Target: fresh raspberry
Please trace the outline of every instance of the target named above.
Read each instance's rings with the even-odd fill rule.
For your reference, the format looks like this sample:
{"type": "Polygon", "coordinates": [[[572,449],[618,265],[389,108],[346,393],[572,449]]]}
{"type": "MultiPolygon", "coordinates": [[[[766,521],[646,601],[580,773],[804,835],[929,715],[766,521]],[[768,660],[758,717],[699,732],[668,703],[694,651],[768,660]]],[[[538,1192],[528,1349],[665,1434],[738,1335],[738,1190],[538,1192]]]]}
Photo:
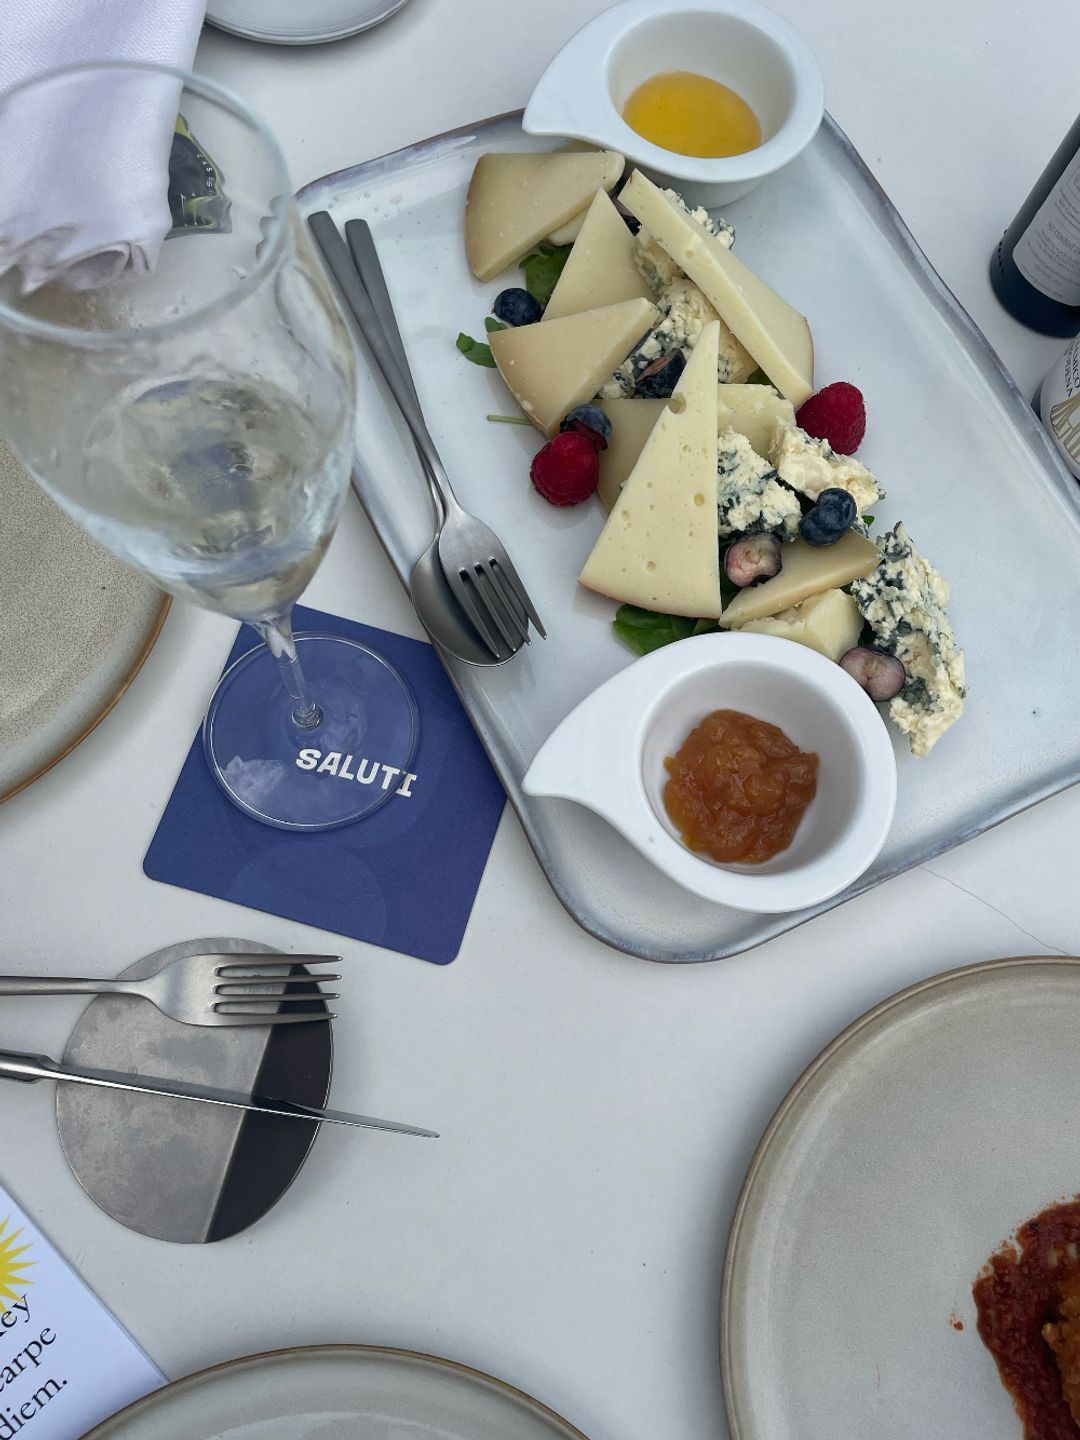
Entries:
{"type": "Polygon", "coordinates": [[[809,398],[798,411],[796,418],[800,427],[813,437],[826,440],[835,451],[844,455],[854,454],[865,435],[866,417],[863,397],[858,388],[847,382],[835,382],[827,386],[809,398]]]}
{"type": "Polygon", "coordinates": [[[596,491],[599,475],[599,462],[596,448],[584,435],[572,431],[556,434],[534,457],[530,469],[530,477],[536,490],[551,503],[558,506],[570,506],[585,500],[596,491]]]}

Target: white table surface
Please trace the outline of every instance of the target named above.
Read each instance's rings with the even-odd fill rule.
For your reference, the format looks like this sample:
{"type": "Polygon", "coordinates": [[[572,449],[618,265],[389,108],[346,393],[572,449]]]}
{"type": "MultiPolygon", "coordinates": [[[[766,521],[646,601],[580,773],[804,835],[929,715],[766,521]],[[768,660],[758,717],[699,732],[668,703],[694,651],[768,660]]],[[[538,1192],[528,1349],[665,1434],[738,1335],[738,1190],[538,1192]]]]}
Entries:
{"type": "MultiPolygon", "coordinates": [[[[287,948],[345,950],[348,980],[340,1006],[334,1103],[429,1124],[445,1134],[436,1144],[347,1132],[325,1133],[284,1202],[246,1234],[216,1246],[177,1248],[129,1233],[92,1206],[67,1169],[57,1140],[50,1086],[0,1094],[0,1177],[171,1377],[250,1351],[323,1341],[375,1342],[432,1351],[490,1370],[544,1399],[596,1440],[689,1440],[726,1435],[717,1362],[719,1280],[729,1217],[746,1164],[768,1117],[802,1067],[841,1026],[896,989],[933,972],[989,957],[1080,949],[1080,793],[1067,793],[769,945],[730,961],[694,967],[659,967],[610,951],[578,930],[551,893],[511,813],[503,819],[459,960],[446,970],[146,880],[140,862],[235,627],[177,604],[160,642],[126,700],[70,758],[0,810],[2,967],[32,972],[113,971],[165,943],[229,933],[287,948]]],[[[825,73],[828,102],[937,267],[1028,391],[1062,345],[1026,332],[996,305],[985,277],[988,252],[1074,115],[1080,9],[1066,0],[1027,0],[1023,15],[1002,0],[773,0],[813,44],[825,73]]],[[[549,56],[604,0],[415,0],[378,31],[329,47],[275,50],[207,31],[197,67],[236,90],[267,117],[283,141],[296,184],[426,135],[521,105],[549,56]]],[[[307,597],[314,605],[418,634],[406,598],[353,504],[307,597]]],[[[0,1045],[60,1053],[81,1001],[7,1002],[0,1012],[0,1045]]],[[[1019,567],[1014,584],[1025,589],[1038,578],[1019,567]]]]}

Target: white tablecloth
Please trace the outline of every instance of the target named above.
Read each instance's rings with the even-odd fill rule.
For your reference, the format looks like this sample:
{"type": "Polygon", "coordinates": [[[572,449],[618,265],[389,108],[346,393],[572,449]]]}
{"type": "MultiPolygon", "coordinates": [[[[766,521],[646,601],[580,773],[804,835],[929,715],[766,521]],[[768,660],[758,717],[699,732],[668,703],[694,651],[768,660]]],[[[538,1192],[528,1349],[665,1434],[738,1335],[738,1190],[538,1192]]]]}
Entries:
{"type": "MultiPolygon", "coordinates": [[[[728,1220],[746,1163],[770,1114],[797,1073],[835,1031],[877,1000],[921,976],[986,957],[1080,949],[1080,793],[1067,794],[773,943],[727,963],[661,968],[608,951],[576,928],[551,893],[510,813],[503,821],[460,959],[446,971],[147,881],[139,864],[234,630],[231,624],[177,605],[147,666],[126,700],[72,757],[0,810],[2,959],[36,971],[109,970],[177,939],[231,932],[288,948],[344,948],[347,962],[334,1087],[335,1103],[429,1123],[445,1134],[437,1144],[324,1132],[297,1183],[274,1212],[245,1235],[215,1247],[177,1249],[130,1234],[98,1212],[79,1190],[60,1153],[48,1087],[0,1093],[3,1179],[170,1376],[257,1349],[329,1340],[369,1341],[435,1351],[492,1371],[538,1395],[598,1440],[712,1440],[725,1434],[717,1361],[719,1280],[728,1220]]],[[[1024,331],[997,307],[985,278],[988,252],[1074,116],[1080,9],[1063,0],[1029,0],[1023,24],[1000,5],[932,0],[774,0],[818,51],[832,108],[943,275],[1029,390],[1060,346],[1024,331]]],[[[520,105],[549,56],[603,0],[417,0],[372,34],[328,48],[276,50],[206,32],[198,65],[263,111],[283,140],[296,184],[428,134],[520,105]]],[[[356,507],[352,506],[307,597],[312,604],[415,634],[406,599],[356,507]]],[[[7,1002],[0,1012],[0,1045],[60,1051],[81,1002],[7,1002]]]]}

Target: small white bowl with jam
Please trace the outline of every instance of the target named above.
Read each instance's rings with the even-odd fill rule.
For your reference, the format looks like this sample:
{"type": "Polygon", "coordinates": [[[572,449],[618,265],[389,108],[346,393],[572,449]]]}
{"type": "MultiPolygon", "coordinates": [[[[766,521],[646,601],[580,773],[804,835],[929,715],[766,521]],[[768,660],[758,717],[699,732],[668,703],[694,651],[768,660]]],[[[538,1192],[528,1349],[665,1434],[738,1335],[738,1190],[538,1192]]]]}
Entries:
{"type": "Polygon", "coordinates": [[[583,700],[542,745],[523,779],[526,794],[573,800],[597,812],[678,885],[714,903],[759,913],[789,912],[813,906],[847,889],[870,867],[883,845],[894,817],[897,781],[893,744],[873,700],[845,670],[814,650],[782,638],[733,632],[706,634],[668,645],[633,663],[583,700]]]}
{"type": "Polygon", "coordinates": [[[525,131],[586,141],[619,152],[656,182],[676,189],[690,205],[714,206],[735,200],[795,158],[811,142],[819,127],[825,106],[822,76],[810,48],[787,22],[753,0],[701,0],[689,6],[676,0],[624,0],[583,27],[554,58],[535,88],[523,116],[525,131]]]}

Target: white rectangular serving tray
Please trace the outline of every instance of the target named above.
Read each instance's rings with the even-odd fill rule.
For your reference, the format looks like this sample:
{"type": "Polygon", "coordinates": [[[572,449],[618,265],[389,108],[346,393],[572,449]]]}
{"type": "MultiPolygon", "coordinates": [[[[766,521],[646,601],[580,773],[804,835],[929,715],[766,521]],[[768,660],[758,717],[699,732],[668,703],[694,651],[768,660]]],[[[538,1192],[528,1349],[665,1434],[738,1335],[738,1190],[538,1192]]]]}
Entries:
{"type": "MultiPolygon", "coordinates": [[[[657,962],[697,962],[739,953],[979,833],[1080,779],[1080,691],[1074,659],[1080,614],[1080,492],[994,352],[929,264],[862,160],[830,117],[801,159],[723,212],[736,227],[736,252],[809,318],[815,341],[818,385],[845,378],[863,389],[870,422],[859,455],[878,475],[888,494],[875,511],[877,532],[901,518],[918,546],[953,584],[951,615],[968,660],[969,698],[966,713],[926,759],[914,761],[897,735],[899,798],[894,828],[878,861],[854,887],[813,910],[769,917],[742,913],[696,899],[667,880],[600,819],[570,802],[524,796],[520,782],[539,745],[577,702],[634,658],[610,630],[615,606],[578,586],[575,579],[603,521],[599,500],[561,511],[532,491],[527,470],[541,439],[535,430],[487,422],[486,415],[518,413],[496,372],[470,364],[454,347],[459,330],[481,338],[493,298],[518,272],[481,286],[470,274],[463,250],[463,199],[475,161],[486,150],[546,150],[553,143],[525,135],[516,114],[479,123],[317,180],[298,192],[303,213],[327,208],[339,223],[362,216],[372,227],[431,431],[462,501],[502,535],[549,631],[505,667],[481,670],[447,660],[447,670],[557,895],[582,927],[614,947],[657,962]]],[[[368,514],[403,582],[432,535],[433,513],[410,440],[361,343],[356,482],[368,514]]]]}

